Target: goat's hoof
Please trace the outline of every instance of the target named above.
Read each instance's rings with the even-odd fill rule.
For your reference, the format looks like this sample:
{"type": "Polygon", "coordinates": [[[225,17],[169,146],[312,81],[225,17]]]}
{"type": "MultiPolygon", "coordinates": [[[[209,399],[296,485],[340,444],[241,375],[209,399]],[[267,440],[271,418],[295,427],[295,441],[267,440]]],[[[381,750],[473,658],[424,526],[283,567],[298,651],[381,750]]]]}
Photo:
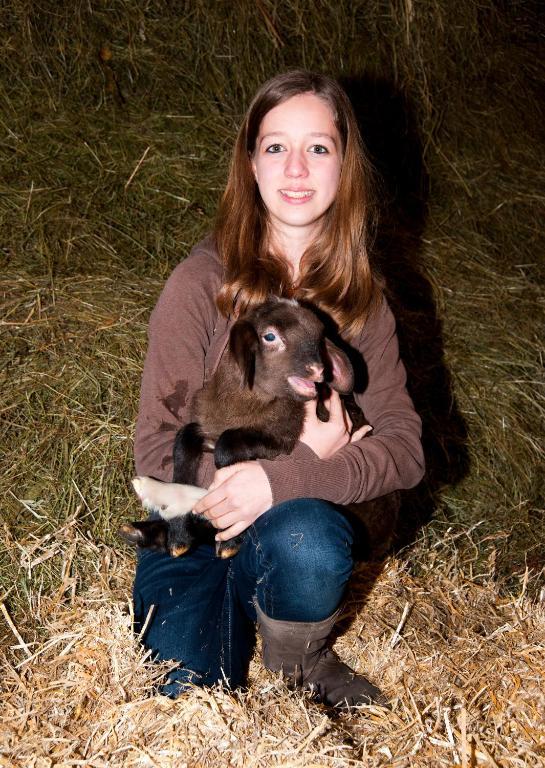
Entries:
{"type": "Polygon", "coordinates": [[[119,530],[119,534],[129,543],[136,546],[140,544],[143,539],[143,535],[141,531],[130,523],[126,523],[121,526],[119,530]]]}
{"type": "Polygon", "coordinates": [[[217,545],[216,548],[216,555],[222,559],[227,559],[232,557],[236,555],[239,551],[239,547],[237,546],[222,547],[217,545]]]}
{"type": "Polygon", "coordinates": [[[190,544],[183,544],[181,545],[173,546],[170,551],[171,557],[179,557],[185,554],[190,548],[190,544]]]}

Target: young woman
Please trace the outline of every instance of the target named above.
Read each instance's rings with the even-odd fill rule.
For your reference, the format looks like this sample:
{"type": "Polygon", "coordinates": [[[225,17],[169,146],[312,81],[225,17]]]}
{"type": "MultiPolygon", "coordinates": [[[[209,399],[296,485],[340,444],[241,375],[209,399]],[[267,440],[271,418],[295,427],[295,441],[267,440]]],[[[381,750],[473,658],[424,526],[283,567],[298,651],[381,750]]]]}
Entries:
{"type": "Polygon", "coordinates": [[[238,133],[226,188],[213,235],[198,244],[170,276],[151,317],[135,447],[137,473],[171,481],[173,441],[177,430],[187,421],[190,399],[214,370],[224,350],[232,322],[250,306],[272,295],[305,298],[331,317],[342,336],[365,361],[365,387],[356,397],[373,429],[370,436],[358,431],[350,438],[350,424],[336,392],[330,396],[330,422],[318,421],[314,402],[308,404],[304,431],[292,455],[276,459],[245,462],[215,471],[210,454],[202,462],[199,484],[210,489],[194,508],[218,528],[217,539],[227,539],[246,530],[242,550],[230,560],[216,559],[213,546],[203,545],[177,559],[147,550],[140,552],[134,588],[136,623],[144,632],[144,642],[161,658],[178,662],[162,691],[174,697],[191,683],[208,684],[223,681],[233,687],[243,684],[252,650],[256,620],[263,639],[264,665],[287,676],[294,684],[309,688],[327,705],[380,702],[380,690],[348,668],[326,647],[352,570],[353,530],[339,505],[375,498],[394,490],[414,486],[422,477],[421,425],[405,387],[405,370],[399,358],[394,320],[372,272],[368,255],[369,185],[370,172],[349,100],[336,82],[324,76],[297,70],[272,78],[256,94],[238,133]]]}

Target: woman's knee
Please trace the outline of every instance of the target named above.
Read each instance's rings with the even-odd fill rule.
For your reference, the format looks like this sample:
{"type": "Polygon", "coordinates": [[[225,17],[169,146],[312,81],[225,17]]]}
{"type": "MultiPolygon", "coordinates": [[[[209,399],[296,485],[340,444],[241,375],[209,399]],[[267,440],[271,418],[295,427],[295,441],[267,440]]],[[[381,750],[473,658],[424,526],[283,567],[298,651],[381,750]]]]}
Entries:
{"type": "Polygon", "coordinates": [[[319,621],[331,615],[338,607],[344,594],[353,566],[352,553],[352,528],[340,510],[333,505],[317,499],[301,499],[278,505],[257,520],[248,532],[252,545],[246,552],[253,553],[250,562],[254,564],[256,583],[256,596],[261,609],[271,618],[296,621],[319,621]]]}
{"type": "Polygon", "coordinates": [[[277,505],[255,522],[254,528],[262,554],[270,562],[283,562],[285,566],[291,563],[301,572],[313,571],[320,577],[328,573],[337,574],[350,574],[353,565],[352,556],[353,533],[351,525],[341,511],[332,504],[319,499],[297,499],[277,505]]]}

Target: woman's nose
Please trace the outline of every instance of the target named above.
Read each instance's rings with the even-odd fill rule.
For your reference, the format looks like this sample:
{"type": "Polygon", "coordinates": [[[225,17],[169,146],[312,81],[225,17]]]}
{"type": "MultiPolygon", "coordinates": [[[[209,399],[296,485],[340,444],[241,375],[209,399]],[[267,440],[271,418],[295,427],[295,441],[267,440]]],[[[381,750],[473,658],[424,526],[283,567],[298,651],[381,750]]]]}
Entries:
{"type": "Polygon", "coordinates": [[[309,174],[305,158],[299,151],[293,151],[288,154],[285,167],[285,175],[292,178],[304,177],[309,174]]]}

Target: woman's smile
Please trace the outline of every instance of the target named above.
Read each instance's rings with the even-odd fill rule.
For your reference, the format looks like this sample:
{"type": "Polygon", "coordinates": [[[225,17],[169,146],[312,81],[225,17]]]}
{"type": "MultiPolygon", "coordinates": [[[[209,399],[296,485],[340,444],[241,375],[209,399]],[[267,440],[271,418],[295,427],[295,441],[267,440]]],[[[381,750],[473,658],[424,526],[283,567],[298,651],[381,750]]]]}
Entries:
{"type": "Polygon", "coordinates": [[[288,203],[295,204],[299,204],[307,202],[314,194],[314,190],[302,190],[284,189],[279,190],[281,195],[288,203]]]}

